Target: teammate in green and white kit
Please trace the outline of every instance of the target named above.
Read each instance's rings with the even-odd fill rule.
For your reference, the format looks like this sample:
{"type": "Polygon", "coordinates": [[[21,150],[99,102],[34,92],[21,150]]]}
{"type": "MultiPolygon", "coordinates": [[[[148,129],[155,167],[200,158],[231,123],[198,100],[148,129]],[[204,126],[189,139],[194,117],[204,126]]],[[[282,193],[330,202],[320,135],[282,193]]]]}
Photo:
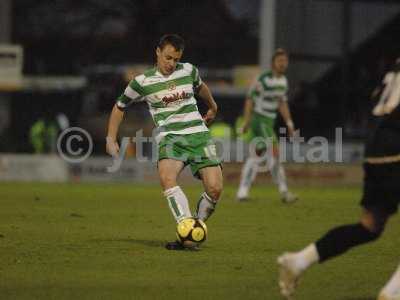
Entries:
{"type": "Polygon", "coordinates": [[[251,185],[256,177],[260,164],[265,163],[259,158],[264,156],[267,149],[267,145],[272,144],[271,155],[266,156],[268,168],[271,172],[274,181],[278,186],[282,200],[287,203],[297,201],[297,196],[291,193],[288,189],[284,170],[279,160],[279,151],[277,138],[274,131],[274,125],[278,109],[287,125],[289,135],[293,136],[295,129],[287,102],[288,81],[285,75],[288,65],[288,54],[282,49],[277,49],[272,58],[272,71],[262,73],[257,79],[255,83],[249,91],[244,108],[244,117],[242,133],[251,132],[246,135],[246,140],[251,141],[255,138],[264,139],[267,143],[257,143],[256,150],[256,154],[248,158],[245,163],[242,170],[240,185],[237,194],[238,201],[244,201],[248,196],[251,185]]]}
{"type": "MultiPolygon", "coordinates": [[[[117,138],[119,126],[124,117],[124,109],[134,102],[146,101],[155,124],[157,133],[155,137],[158,144],[159,155],[158,160],[158,170],[162,188],[176,222],[192,216],[187,198],[177,183],[177,177],[186,165],[190,165],[193,175],[201,179],[205,190],[200,197],[195,215],[205,222],[213,212],[222,192],[223,179],[220,163],[216,156],[214,144],[206,125],[215,118],[217,111],[217,106],[207,85],[202,82],[197,68],[189,63],[180,63],[184,48],[184,40],[174,33],[161,37],[156,51],[157,63],[155,67],[134,78],[129,84],[114,106],[109,121],[106,150],[112,156],[118,155],[119,149],[117,138]],[[207,114],[203,118],[198,110],[194,93],[203,99],[208,107],[207,114]]],[[[182,245],[177,242],[167,243],[167,249],[183,249],[182,245]]]]}

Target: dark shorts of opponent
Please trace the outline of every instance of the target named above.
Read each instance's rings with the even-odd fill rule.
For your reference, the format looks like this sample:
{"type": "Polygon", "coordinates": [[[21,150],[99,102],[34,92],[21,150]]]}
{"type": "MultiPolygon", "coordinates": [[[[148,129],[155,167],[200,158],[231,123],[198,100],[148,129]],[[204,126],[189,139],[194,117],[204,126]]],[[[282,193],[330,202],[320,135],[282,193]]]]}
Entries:
{"type": "Polygon", "coordinates": [[[378,210],[389,214],[393,214],[397,212],[400,201],[400,127],[392,126],[388,126],[383,123],[377,126],[368,139],[366,146],[364,166],[364,184],[361,205],[365,208],[371,211],[378,210]]]}

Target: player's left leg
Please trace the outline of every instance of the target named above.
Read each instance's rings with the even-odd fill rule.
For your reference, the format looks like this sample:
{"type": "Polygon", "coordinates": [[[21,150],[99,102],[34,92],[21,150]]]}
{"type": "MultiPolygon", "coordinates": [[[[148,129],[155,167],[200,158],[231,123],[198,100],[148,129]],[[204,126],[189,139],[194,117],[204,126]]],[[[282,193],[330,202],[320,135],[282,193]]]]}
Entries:
{"type": "Polygon", "coordinates": [[[397,269],[390,279],[383,288],[379,294],[378,299],[379,300],[400,300],[400,264],[397,269]]]}
{"type": "Polygon", "coordinates": [[[283,296],[289,297],[293,294],[300,276],[310,267],[317,262],[322,263],[336,256],[343,254],[348,250],[356,246],[371,242],[379,238],[391,213],[381,209],[367,209],[363,211],[361,219],[359,223],[340,226],[336,227],[329,231],[322,237],[314,243],[308,246],[299,252],[291,253],[286,253],[278,258],[278,263],[280,267],[280,276],[279,283],[281,290],[283,296]]]}
{"type": "Polygon", "coordinates": [[[222,192],[223,186],[223,180],[222,171],[220,165],[215,166],[205,167],[199,170],[199,174],[204,186],[205,192],[201,196],[198,202],[196,212],[197,217],[203,221],[205,221],[212,215],[215,210],[216,205],[219,199],[222,192]]]}
{"type": "Polygon", "coordinates": [[[200,132],[202,133],[193,134],[188,137],[188,148],[187,150],[190,155],[188,161],[193,175],[198,179],[202,180],[205,191],[201,196],[198,202],[195,215],[203,221],[206,221],[214,211],[221,194],[223,182],[221,162],[217,155],[216,147],[211,137],[209,132],[200,132]]]}
{"type": "Polygon", "coordinates": [[[273,181],[277,184],[279,192],[281,196],[282,201],[286,203],[294,203],[299,198],[288,190],[287,181],[284,168],[280,160],[279,153],[279,147],[277,143],[274,143],[271,153],[267,157],[267,162],[269,170],[270,170],[273,181]]]}

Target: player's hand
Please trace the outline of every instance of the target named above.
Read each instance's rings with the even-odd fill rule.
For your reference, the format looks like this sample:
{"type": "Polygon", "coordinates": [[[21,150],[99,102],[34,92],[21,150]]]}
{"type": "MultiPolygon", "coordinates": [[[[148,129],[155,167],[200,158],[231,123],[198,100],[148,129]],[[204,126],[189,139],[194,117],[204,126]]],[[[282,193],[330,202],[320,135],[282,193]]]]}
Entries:
{"type": "Polygon", "coordinates": [[[249,123],[245,123],[239,130],[239,134],[246,134],[246,133],[249,129],[249,123]]]}
{"type": "Polygon", "coordinates": [[[205,115],[204,114],[203,119],[206,125],[207,125],[211,124],[214,119],[215,119],[216,115],[216,111],[215,111],[211,109],[209,109],[205,115]]]}
{"type": "Polygon", "coordinates": [[[291,137],[295,137],[296,133],[295,127],[292,121],[290,121],[287,123],[288,135],[291,137]]]}
{"type": "Polygon", "coordinates": [[[296,133],[295,129],[292,127],[288,127],[288,133],[289,137],[295,137],[296,133]]]}
{"type": "Polygon", "coordinates": [[[115,139],[108,137],[106,139],[106,152],[110,155],[114,157],[118,156],[119,154],[119,147],[118,143],[115,139]]]}

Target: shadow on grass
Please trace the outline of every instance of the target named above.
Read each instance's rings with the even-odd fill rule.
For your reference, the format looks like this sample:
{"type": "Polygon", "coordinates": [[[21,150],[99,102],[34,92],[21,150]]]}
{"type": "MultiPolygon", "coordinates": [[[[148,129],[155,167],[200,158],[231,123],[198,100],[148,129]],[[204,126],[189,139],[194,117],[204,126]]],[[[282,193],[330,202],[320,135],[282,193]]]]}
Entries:
{"type": "Polygon", "coordinates": [[[342,300],[376,300],[376,298],[370,297],[347,297],[349,298],[341,299],[342,300]]]}
{"type": "Polygon", "coordinates": [[[146,240],[142,239],[122,238],[117,238],[113,239],[91,239],[90,242],[101,243],[127,243],[136,244],[148,247],[155,247],[157,248],[166,246],[165,245],[166,241],[162,240],[146,240]]]}

